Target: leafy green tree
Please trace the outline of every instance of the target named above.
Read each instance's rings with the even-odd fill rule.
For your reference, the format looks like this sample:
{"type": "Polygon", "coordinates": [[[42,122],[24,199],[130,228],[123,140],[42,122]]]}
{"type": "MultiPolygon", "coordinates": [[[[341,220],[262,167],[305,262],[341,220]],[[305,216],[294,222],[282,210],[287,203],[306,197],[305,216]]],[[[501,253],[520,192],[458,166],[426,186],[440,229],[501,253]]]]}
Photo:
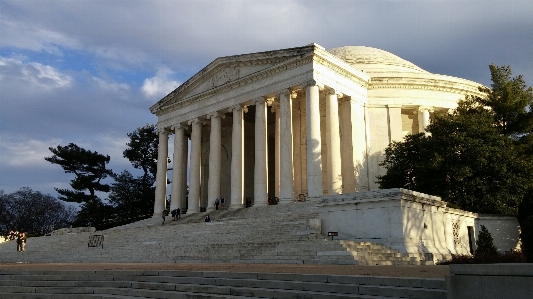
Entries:
{"type": "Polygon", "coordinates": [[[75,144],[71,143],[66,146],[59,145],[55,148],[50,147],[49,149],[54,155],[50,157],[46,157],[45,160],[53,164],[58,164],[64,169],[65,173],[73,173],[76,177],[69,183],[72,189],[66,189],[54,188],[60,194],[59,199],[69,202],[81,203],[81,209],[74,222],[74,226],[83,225],[89,225],[103,222],[109,218],[109,208],[96,194],[96,192],[110,192],[110,186],[102,182],[105,178],[114,176],[112,170],[105,168],[111,159],[108,155],[104,155],[81,148],[75,144]]]}
{"type": "Polygon", "coordinates": [[[74,219],[76,214],[75,210],[72,206],[68,206],[54,197],[26,187],[12,193],[6,194],[0,190],[0,231],[7,232],[13,230],[17,230],[30,233],[43,233],[48,232],[51,228],[57,229],[69,226],[74,219]]]}
{"type": "Polygon", "coordinates": [[[148,214],[153,213],[153,197],[146,201],[146,197],[143,193],[144,186],[142,177],[135,178],[131,173],[125,170],[123,172],[115,177],[115,181],[111,186],[111,192],[109,198],[110,203],[115,207],[115,211],[118,219],[125,219],[148,214]]]}
{"type": "Polygon", "coordinates": [[[159,138],[156,126],[147,124],[128,134],[130,140],[127,144],[128,148],[123,152],[123,156],[129,160],[135,168],[144,170],[142,177],[134,178],[129,172],[125,171],[117,177],[111,189],[110,200],[115,207],[119,218],[129,218],[134,216],[143,215],[153,212],[153,203],[155,196],[155,181],[157,169],[157,161],[159,138]]]}
{"type": "Polygon", "coordinates": [[[381,164],[387,169],[387,174],[377,177],[381,188],[401,187],[440,196],[454,206],[474,212],[505,214],[516,214],[524,194],[532,184],[530,179],[533,172],[533,164],[526,141],[529,137],[531,113],[528,108],[533,98],[531,88],[526,88],[521,77],[511,78],[509,67],[490,66],[493,82],[493,89],[481,88],[484,92],[488,93],[486,98],[467,96],[452,113],[435,113],[433,122],[427,129],[431,134],[425,136],[420,134],[406,137],[403,142],[394,142],[385,150],[386,158],[381,164]]]}
{"type": "Polygon", "coordinates": [[[157,162],[158,150],[159,136],[157,132],[157,127],[154,125],[146,124],[145,126],[138,128],[131,133],[127,134],[130,140],[127,144],[128,148],[123,152],[123,156],[129,160],[136,169],[143,169],[143,178],[145,181],[154,180],[157,172],[157,162]]]}
{"type": "Polygon", "coordinates": [[[494,119],[494,125],[505,135],[513,137],[515,139],[521,139],[528,136],[533,128],[533,114],[530,109],[533,103],[533,88],[527,86],[521,75],[513,77],[510,66],[500,66],[490,65],[491,77],[492,83],[491,88],[485,87],[479,89],[486,94],[486,97],[476,97],[476,101],[480,104],[491,109],[494,119]]]}
{"type": "Polygon", "coordinates": [[[478,236],[478,240],[476,240],[476,244],[477,248],[476,247],[475,255],[476,257],[489,256],[496,256],[499,254],[496,247],[494,246],[493,241],[493,237],[485,226],[481,225],[481,230],[478,236]]]}

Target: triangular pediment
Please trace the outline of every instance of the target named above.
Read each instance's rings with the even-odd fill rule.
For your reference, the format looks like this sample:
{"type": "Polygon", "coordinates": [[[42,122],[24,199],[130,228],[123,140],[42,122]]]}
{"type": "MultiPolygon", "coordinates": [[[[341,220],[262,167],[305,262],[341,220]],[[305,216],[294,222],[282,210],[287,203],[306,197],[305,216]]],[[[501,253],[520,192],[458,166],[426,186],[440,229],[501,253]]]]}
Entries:
{"type": "Polygon", "coordinates": [[[168,105],[220,87],[226,84],[243,79],[281,64],[289,60],[296,59],[314,51],[317,45],[311,43],[309,46],[256,53],[222,57],[218,58],[181,85],[153,106],[151,108],[153,113],[168,105]]]}

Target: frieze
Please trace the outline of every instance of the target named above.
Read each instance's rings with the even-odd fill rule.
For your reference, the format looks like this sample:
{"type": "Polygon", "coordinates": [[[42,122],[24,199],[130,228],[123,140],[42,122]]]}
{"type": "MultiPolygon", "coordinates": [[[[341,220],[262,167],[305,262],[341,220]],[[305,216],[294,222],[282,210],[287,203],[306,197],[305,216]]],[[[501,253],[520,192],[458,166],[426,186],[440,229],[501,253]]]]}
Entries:
{"type": "MultiPolygon", "coordinates": [[[[271,94],[273,91],[282,89],[282,87],[291,86],[297,86],[301,84],[301,82],[305,82],[309,80],[307,76],[303,75],[304,76],[296,77],[289,81],[278,82],[258,88],[246,93],[237,96],[237,98],[229,98],[225,101],[220,102],[210,106],[211,111],[221,111],[230,107],[234,105],[233,103],[237,102],[241,102],[240,105],[244,105],[245,102],[251,103],[253,99],[256,99],[258,94],[262,95],[271,94]],[[237,100],[240,98],[242,100],[237,100]]],[[[159,123],[164,124],[171,123],[171,124],[182,121],[187,121],[192,118],[201,117],[209,113],[205,111],[207,107],[201,107],[193,111],[189,111],[181,114],[170,117],[169,118],[159,122],[159,123]]]]}
{"type": "Polygon", "coordinates": [[[385,83],[373,84],[371,83],[368,87],[368,89],[413,89],[428,90],[448,92],[452,93],[461,94],[474,94],[478,96],[482,96],[485,94],[481,92],[475,87],[473,86],[468,86],[464,85],[460,87],[443,86],[429,84],[411,84],[385,83]]]}

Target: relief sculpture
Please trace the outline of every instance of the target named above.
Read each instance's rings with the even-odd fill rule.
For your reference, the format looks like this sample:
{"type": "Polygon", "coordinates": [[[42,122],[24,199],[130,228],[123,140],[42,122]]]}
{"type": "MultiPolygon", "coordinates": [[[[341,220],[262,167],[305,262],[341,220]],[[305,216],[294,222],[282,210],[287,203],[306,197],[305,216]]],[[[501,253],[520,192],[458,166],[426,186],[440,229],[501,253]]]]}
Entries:
{"type": "Polygon", "coordinates": [[[239,78],[239,69],[237,68],[231,68],[223,71],[215,75],[211,80],[211,87],[213,88],[224,84],[235,80],[239,78]]]}

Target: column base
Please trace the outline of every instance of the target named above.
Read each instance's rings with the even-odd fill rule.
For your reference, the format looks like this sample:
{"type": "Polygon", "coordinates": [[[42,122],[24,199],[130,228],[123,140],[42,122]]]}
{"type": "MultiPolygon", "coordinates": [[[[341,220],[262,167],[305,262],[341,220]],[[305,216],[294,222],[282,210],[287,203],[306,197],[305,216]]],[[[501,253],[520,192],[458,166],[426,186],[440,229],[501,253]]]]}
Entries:
{"type": "Polygon", "coordinates": [[[291,198],[280,198],[279,204],[285,204],[292,203],[295,201],[291,198]]]}
{"type": "Polygon", "coordinates": [[[188,209],[186,213],[187,215],[191,214],[198,213],[201,211],[199,209],[195,210],[194,210],[189,209],[189,211],[188,209]]]}
{"type": "Polygon", "coordinates": [[[235,210],[239,209],[244,208],[244,205],[242,204],[234,204],[236,205],[231,205],[229,206],[229,210],[235,210]]]}
{"type": "Polygon", "coordinates": [[[317,201],[321,200],[323,196],[320,196],[316,197],[308,197],[307,196],[306,201],[318,202],[317,201]]]}
{"type": "Polygon", "coordinates": [[[266,206],[269,204],[266,202],[256,202],[251,206],[256,207],[262,206],[266,206]]]}

